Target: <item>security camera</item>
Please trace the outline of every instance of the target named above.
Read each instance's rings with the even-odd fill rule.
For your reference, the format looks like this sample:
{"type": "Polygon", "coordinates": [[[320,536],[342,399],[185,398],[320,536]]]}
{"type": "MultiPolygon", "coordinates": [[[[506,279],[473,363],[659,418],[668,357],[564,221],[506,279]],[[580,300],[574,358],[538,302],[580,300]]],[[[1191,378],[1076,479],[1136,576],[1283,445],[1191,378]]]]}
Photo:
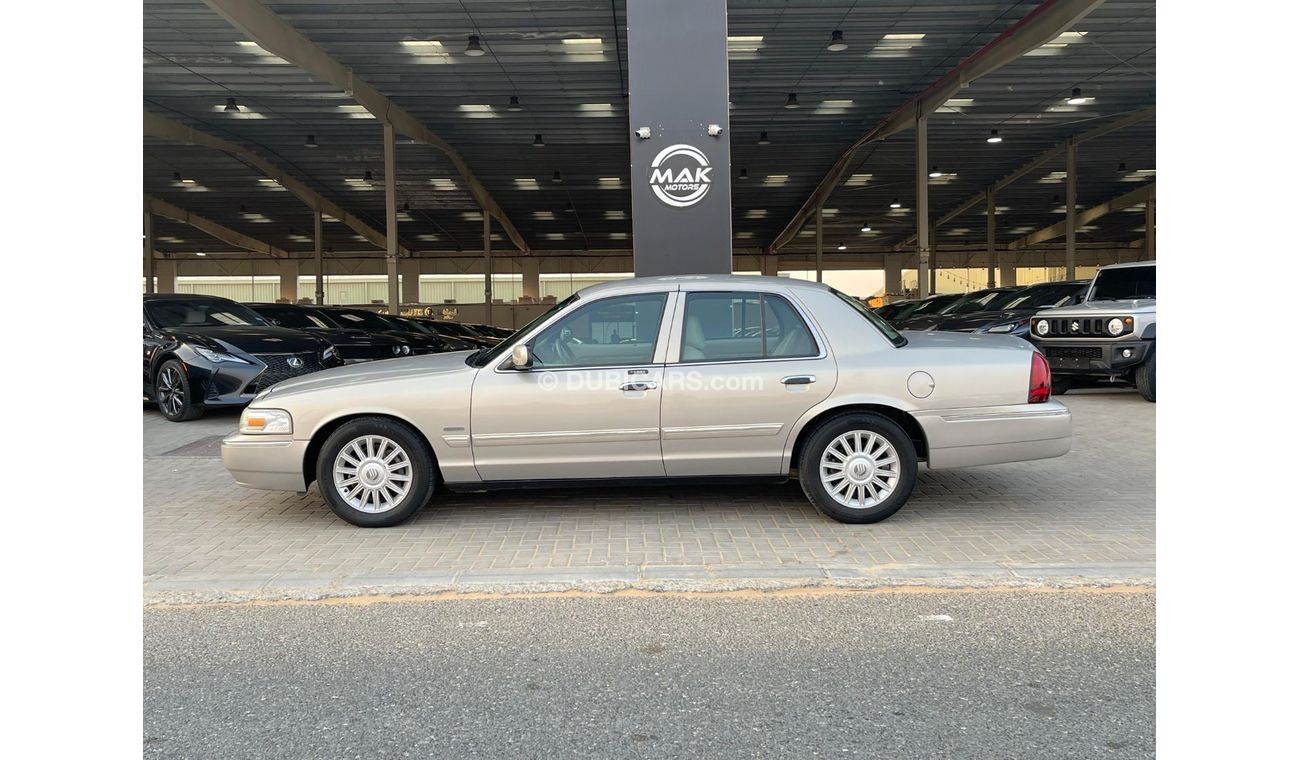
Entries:
{"type": "Polygon", "coordinates": [[[718,137],[722,132],[722,127],[717,124],[709,124],[707,128],[707,134],[712,137],[718,137]]]}
{"type": "Polygon", "coordinates": [[[643,126],[636,129],[635,133],[638,138],[645,140],[651,138],[651,130],[648,126],[643,126]]]}

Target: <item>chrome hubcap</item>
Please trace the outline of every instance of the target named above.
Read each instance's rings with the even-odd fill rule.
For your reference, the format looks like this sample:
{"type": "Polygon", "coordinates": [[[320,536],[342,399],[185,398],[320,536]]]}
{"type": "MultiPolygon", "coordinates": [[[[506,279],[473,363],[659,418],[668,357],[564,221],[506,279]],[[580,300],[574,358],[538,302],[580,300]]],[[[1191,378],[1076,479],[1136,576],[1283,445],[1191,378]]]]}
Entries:
{"type": "Polygon", "coordinates": [[[383,436],[369,435],[356,438],[344,446],[336,458],[333,469],[333,478],[336,491],[349,506],[362,512],[381,513],[397,507],[407,495],[411,484],[412,469],[409,457],[402,447],[392,440],[383,436]]]}
{"type": "Polygon", "coordinates": [[[179,373],[174,367],[168,367],[163,370],[158,379],[158,386],[157,393],[159,406],[169,415],[175,416],[180,414],[185,403],[184,392],[179,373]]]}
{"type": "Polygon", "coordinates": [[[884,437],[869,431],[851,431],[836,438],[825,450],[821,458],[819,471],[822,483],[829,495],[840,505],[858,509],[874,507],[889,497],[895,490],[900,480],[901,468],[896,450],[884,437]]]}

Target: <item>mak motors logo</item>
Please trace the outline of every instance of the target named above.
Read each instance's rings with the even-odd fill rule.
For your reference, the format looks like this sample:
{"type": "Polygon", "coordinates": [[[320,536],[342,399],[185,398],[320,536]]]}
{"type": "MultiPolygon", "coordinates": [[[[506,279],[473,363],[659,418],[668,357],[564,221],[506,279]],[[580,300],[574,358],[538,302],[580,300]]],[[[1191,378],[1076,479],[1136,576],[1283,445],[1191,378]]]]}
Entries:
{"type": "Polygon", "coordinates": [[[675,207],[688,207],[697,203],[708,193],[712,181],[708,175],[712,168],[703,152],[687,144],[676,144],[663,149],[651,163],[649,182],[654,193],[662,202],[675,207]]]}

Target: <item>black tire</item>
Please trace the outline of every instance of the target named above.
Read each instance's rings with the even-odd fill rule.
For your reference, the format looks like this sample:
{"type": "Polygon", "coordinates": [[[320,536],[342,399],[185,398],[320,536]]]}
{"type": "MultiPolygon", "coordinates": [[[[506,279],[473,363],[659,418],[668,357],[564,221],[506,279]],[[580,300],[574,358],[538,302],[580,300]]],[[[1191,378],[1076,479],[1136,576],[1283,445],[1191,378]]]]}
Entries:
{"type": "Polygon", "coordinates": [[[837,521],[858,524],[879,522],[894,514],[906,503],[915,484],[918,466],[915,448],[909,436],[892,420],[874,413],[848,413],[825,420],[811,434],[804,445],[798,465],[800,482],[805,494],[819,511],[837,521]],[[878,504],[868,507],[853,507],[842,504],[833,497],[821,477],[821,459],[826,450],[839,436],[854,431],[876,434],[886,439],[896,452],[899,463],[898,481],[889,495],[878,504]]]}
{"type": "Polygon", "coordinates": [[[1076,386],[1074,382],[1071,378],[1053,376],[1051,382],[1051,394],[1054,396],[1063,395],[1076,386]]]}
{"type": "Polygon", "coordinates": [[[203,415],[204,409],[202,402],[195,398],[191,390],[191,385],[185,368],[179,360],[171,359],[163,362],[155,376],[153,396],[159,410],[168,421],[181,422],[196,419],[203,415]]]}
{"type": "Polygon", "coordinates": [[[436,485],[437,473],[433,455],[424,439],[409,425],[389,418],[379,417],[363,417],[346,422],[332,433],[321,448],[316,465],[317,484],[326,502],[334,513],[347,522],[362,527],[390,527],[404,522],[412,517],[431,500],[436,485]],[[367,512],[349,503],[335,483],[334,474],[335,466],[344,447],[365,436],[381,436],[390,440],[402,449],[410,464],[408,491],[393,507],[381,512],[367,512]]]}
{"type": "Polygon", "coordinates": [[[1156,358],[1155,347],[1152,346],[1150,354],[1144,363],[1135,369],[1135,384],[1139,393],[1144,400],[1151,402],[1156,402],[1156,358]]]}

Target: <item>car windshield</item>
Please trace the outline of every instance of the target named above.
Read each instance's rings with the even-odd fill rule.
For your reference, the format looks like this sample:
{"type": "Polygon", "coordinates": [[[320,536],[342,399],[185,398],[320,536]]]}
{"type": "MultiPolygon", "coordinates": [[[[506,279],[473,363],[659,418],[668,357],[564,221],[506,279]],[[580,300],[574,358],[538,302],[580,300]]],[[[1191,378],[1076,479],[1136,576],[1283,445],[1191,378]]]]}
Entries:
{"type": "Polygon", "coordinates": [[[887,322],[867,306],[857,299],[831,288],[831,292],[846,303],[883,334],[896,346],[906,345],[906,339],[887,322]]]}
{"type": "Polygon", "coordinates": [[[906,317],[920,316],[920,315],[937,313],[960,298],[960,296],[955,294],[932,297],[919,302],[916,307],[906,313],[906,317]]]}
{"type": "Polygon", "coordinates": [[[550,317],[579,299],[580,294],[576,293],[556,304],[502,341],[494,347],[482,349],[471,354],[466,359],[466,363],[476,367],[481,367],[495,361],[513,346],[515,336],[527,333],[550,318],[550,317]]]}
{"type": "Polygon", "coordinates": [[[480,337],[477,333],[470,329],[458,323],[446,321],[438,321],[431,326],[433,330],[447,334],[460,337],[480,337]]]}
{"type": "Polygon", "coordinates": [[[199,326],[229,326],[252,325],[265,326],[269,324],[264,318],[245,306],[231,301],[198,299],[194,300],[161,300],[146,302],[144,311],[156,325],[162,328],[192,327],[199,326]]]}
{"type": "Polygon", "coordinates": [[[1156,298],[1156,266],[1147,266],[1123,267],[1102,270],[1097,273],[1089,300],[1096,301],[1156,298]]]}
{"type": "Polygon", "coordinates": [[[999,310],[1051,308],[1066,305],[1083,287],[1077,283],[1066,283],[1032,287],[1025,290],[1014,293],[1014,298],[998,308],[999,310]]]}
{"type": "Polygon", "coordinates": [[[342,326],[368,330],[387,331],[397,329],[380,315],[375,313],[362,310],[348,311],[332,311],[328,314],[342,326]]]}
{"type": "Polygon", "coordinates": [[[945,315],[960,315],[990,310],[997,307],[993,305],[1000,300],[1006,300],[1014,293],[1010,291],[976,291],[960,299],[940,312],[945,315]]]}
{"type": "Polygon", "coordinates": [[[269,319],[279,326],[296,329],[329,329],[333,327],[322,317],[309,310],[287,306],[258,306],[253,309],[262,316],[269,319]]]}

